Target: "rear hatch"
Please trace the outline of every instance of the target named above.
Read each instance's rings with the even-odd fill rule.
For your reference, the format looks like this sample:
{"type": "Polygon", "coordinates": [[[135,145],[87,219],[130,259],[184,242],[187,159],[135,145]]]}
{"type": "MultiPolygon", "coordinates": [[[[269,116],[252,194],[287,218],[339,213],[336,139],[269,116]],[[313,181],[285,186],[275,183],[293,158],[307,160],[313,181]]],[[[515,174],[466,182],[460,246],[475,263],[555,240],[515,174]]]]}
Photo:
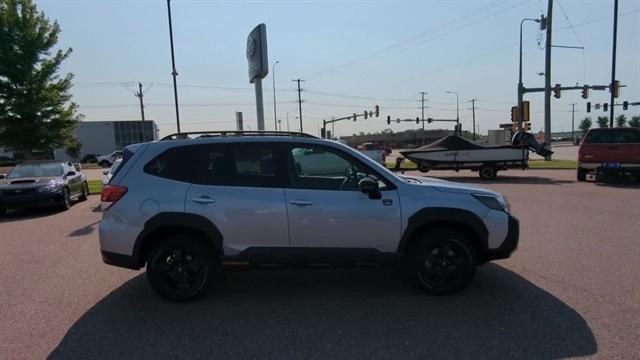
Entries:
{"type": "Polygon", "coordinates": [[[579,149],[578,156],[578,161],[585,163],[593,163],[606,164],[610,163],[627,164],[640,164],[640,129],[634,128],[613,128],[609,129],[592,129],[586,135],[579,149]]]}

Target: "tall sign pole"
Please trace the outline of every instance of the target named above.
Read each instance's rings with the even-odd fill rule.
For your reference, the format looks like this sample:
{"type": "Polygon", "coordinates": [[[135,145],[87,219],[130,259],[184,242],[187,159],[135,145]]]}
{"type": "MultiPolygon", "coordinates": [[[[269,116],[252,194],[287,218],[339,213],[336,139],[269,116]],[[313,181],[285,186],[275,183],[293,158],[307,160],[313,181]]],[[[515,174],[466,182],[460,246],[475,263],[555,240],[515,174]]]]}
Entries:
{"type": "Polygon", "coordinates": [[[173,80],[174,96],[175,108],[177,128],[177,132],[180,133],[180,128],[179,107],[178,103],[177,82],[177,76],[178,74],[176,70],[173,40],[172,27],[172,20],[171,11],[170,0],[167,0],[168,20],[169,25],[170,45],[171,50],[172,72],[173,80]]]}
{"type": "Polygon", "coordinates": [[[249,77],[250,83],[255,83],[257,122],[257,130],[265,130],[264,115],[262,80],[268,73],[269,69],[267,49],[266,24],[258,24],[250,33],[247,39],[246,56],[248,61],[249,77]]]}
{"type": "Polygon", "coordinates": [[[614,0],[614,9],[613,32],[612,55],[612,70],[610,88],[610,94],[611,92],[610,101],[610,127],[613,127],[614,123],[614,107],[616,94],[615,87],[616,58],[617,33],[618,11],[618,0],[614,0]]]}
{"type": "MultiPolygon", "coordinates": [[[[548,150],[551,150],[551,103],[550,105],[551,97],[551,58],[552,36],[552,22],[553,0],[548,0],[548,8],[546,20],[546,35],[545,58],[545,85],[544,108],[544,130],[545,128],[544,140],[548,150]]],[[[548,155],[544,160],[551,160],[551,155],[548,155]]]]}

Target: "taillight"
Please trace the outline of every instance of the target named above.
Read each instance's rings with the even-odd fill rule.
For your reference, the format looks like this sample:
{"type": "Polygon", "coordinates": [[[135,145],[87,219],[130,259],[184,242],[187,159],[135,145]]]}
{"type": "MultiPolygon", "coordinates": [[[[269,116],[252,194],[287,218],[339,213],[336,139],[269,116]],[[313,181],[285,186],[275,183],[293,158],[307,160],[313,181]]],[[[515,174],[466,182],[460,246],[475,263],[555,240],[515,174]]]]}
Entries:
{"type": "Polygon", "coordinates": [[[128,191],[127,187],[114,185],[107,185],[103,187],[101,197],[101,201],[104,202],[112,203],[116,202],[122,198],[128,191]]]}

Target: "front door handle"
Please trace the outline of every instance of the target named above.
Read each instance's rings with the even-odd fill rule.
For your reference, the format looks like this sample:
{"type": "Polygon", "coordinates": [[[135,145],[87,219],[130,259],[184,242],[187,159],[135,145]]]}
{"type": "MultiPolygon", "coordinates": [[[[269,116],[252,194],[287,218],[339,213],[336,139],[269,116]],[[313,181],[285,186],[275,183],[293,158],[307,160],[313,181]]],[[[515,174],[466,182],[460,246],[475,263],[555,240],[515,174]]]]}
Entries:
{"type": "Polygon", "coordinates": [[[201,203],[205,204],[209,203],[213,203],[217,202],[215,200],[210,198],[207,196],[199,196],[201,197],[196,197],[192,198],[192,201],[197,203],[201,203]]]}
{"type": "Polygon", "coordinates": [[[295,205],[300,207],[309,206],[313,204],[312,202],[305,200],[293,200],[289,202],[291,203],[289,204],[295,205]]]}

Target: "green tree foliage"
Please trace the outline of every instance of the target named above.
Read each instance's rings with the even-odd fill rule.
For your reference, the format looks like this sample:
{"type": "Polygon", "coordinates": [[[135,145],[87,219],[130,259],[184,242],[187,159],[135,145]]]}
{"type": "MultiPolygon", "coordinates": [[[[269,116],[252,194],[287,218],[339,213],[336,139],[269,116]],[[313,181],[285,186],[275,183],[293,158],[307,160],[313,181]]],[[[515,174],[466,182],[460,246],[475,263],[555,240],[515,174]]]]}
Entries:
{"type": "Polygon", "coordinates": [[[578,128],[582,131],[583,135],[590,129],[592,125],[592,121],[590,117],[586,117],[579,123],[578,128]]]}
{"type": "Polygon", "coordinates": [[[66,154],[71,157],[74,161],[78,160],[81,154],[82,144],[77,139],[73,138],[67,142],[65,149],[66,154]]]}
{"type": "Polygon", "coordinates": [[[633,116],[629,122],[629,126],[631,127],[640,128],[640,115],[635,115],[637,116],[633,116]]]}
{"type": "Polygon", "coordinates": [[[598,126],[601,128],[605,128],[609,127],[609,120],[607,116],[598,116],[597,119],[598,126]]]}
{"type": "Polygon", "coordinates": [[[43,12],[39,12],[31,0],[0,0],[0,145],[22,153],[28,159],[33,151],[51,152],[53,148],[63,148],[73,137],[73,131],[76,124],[82,117],[77,111],[77,104],[72,102],[70,93],[72,74],[67,74],[63,77],[58,75],[59,66],[72,52],[71,48],[57,51],[53,49],[58,41],[60,30],[57,22],[50,22],[43,12]]]}
{"type": "Polygon", "coordinates": [[[627,120],[626,116],[624,114],[620,114],[622,115],[618,115],[615,119],[617,128],[618,127],[622,127],[626,126],[627,120]]]}

